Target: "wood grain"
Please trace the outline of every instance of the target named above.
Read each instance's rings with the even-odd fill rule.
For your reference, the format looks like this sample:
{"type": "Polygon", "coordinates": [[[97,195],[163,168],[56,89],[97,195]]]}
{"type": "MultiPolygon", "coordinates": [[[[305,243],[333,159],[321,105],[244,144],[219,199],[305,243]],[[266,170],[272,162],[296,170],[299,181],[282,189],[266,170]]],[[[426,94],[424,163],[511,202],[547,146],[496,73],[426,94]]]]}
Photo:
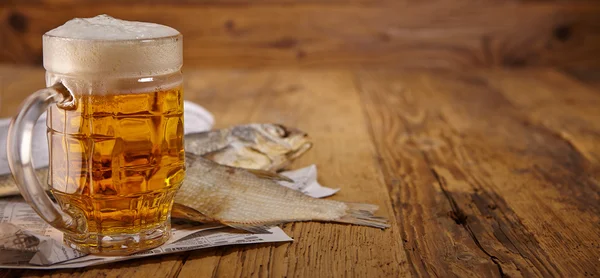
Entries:
{"type": "Polygon", "coordinates": [[[45,81],[44,72],[39,67],[21,66],[0,66],[0,117],[4,118],[14,116],[19,110],[21,102],[29,95],[38,90],[45,87],[45,81]]]}
{"type": "Polygon", "coordinates": [[[568,143],[574,151],[578,153],[583,159],[582,166],[594,168],[600,166],[600,144],[598,144],[600,125],[600,96],[597,91],[565,75],[555,71],[545,71],[543,72],[526,72],[517,76],[509,76],[501,72],[495,73],[488,78],[490,86],[502,91],[511,104],[527,114],[526,119],[531,125],[546,129],[552,135],[568,143]],[[535,94],[528,93],[535,90],[535,94]]]}
{"type": "MultiPolygon", "coordinates": [[[[332,3],[336,4],[359,3],[378,3],[393,2],[389,0],[300,0],[248,0],[173,0],[168,2],[171,5],[258,5],[282,5],[280,4],[289,5],[311,3],[332,3]]],[[[128,3],[143,4],[163,4],[166,2],[159,0],[4,0],[8,4],[35,4],[54,5],[77,4],[87,3],[102,4],[128,3]]],[[[403,0],[407,2],[411,0],[403,0]]],[[[585,0],[577,0],[580,1],[587,1],[585,0]]]]}
{"type": "MultiPolygon", "coordinates": [[[[540,111],[529,112],[531,107],[552,107],[558,112],[562,103],[557,90],[552,100],[543,88],[521,86],[528,78],[520,78],[520,73],[499,73],[503,78],[498,83],[511,85],[499,89],[492,85],[499,74],[481,74],[449,73],[425,74],[376,72],[361,72],[357,76],[370,125],[373,139],[382,158],[382,164],[389,190],[399,192],[392,195],[412,272],[419,276],[433,275],[438,276],[564,276],[569,277],[595,275],[600,271],[598,260],[600,233],[599,217],[600,201],[597,166],[568,141],[531,118],[540,111]],[[439,231],[435,233],[414,233],[414,229],[439,231]],[[515,105],[527,102],[532,106],[522,107],[515,105]],[[544,96],[545,102],[531,100],[544,96]]],[[[567,110],[549,118],[552,123],[569,115],[583,117],[587,121],[597,119],[598,112],[586,115],[567,110]]],[[[551,86],[563,77],[542,71],[543,78],[535,83],[551,86]]],[[[594,97],[585,92],[572,90],[568,97],[582,104],[594,97]]],[[[585,136],[600,140],[598,133],[592,132],[585,136]]],[[[584,139],[580,134],[572,133],[573,140],[584,139]]],[[[591,149],[588,154],[595,155],[596,149],[591,149]]],[[[598,130],[591,125],[588,130],[598,130]]]]}
{"type": "MultiPolygon", "coordinates": [[[[304,72],[300,71],[210,71],[188,70],[185,79],[186,98],[202,105],[214,113],[219,127],[249,122],[278,122],[306,130],[314,140],[316,147],[294,164],[294,168],[314,163],[318,165],[320,181],[325,185],[343,189],[331,199],[378,204],[381,208],[379,214],[390,218],[393,227],[384,231],[376,229],[324,223],[299,223],[286,225],[284,231],[294,238],[294,243],[253,245],[203,250],[177,255],[161,257],[151,261],[143,260],[100,266],[88,269],[57,272],[66,276],[74,275],[84,277],[110,276],[145,277],[159,273],[166,277],[240,277],[283,277],[338,276],[361,277],[372,275],[379,277],[405,276],[409,274],[398,229],[395,223],[390,201],[375,158],[374,147],[369,139],[358,95],[349,72],[327,71],[304,72]],[[353,161],[361,163],[347,163],[353,161]]],[[[23,271],[16,274],[29,276],[58,275],[53,272],[23,271]]],[[[39,69],[24,77],[31,78],[42,78],[43,72],[39,69]]]]}
{"type": "MultiPolygon", "coordinates": [[[[285,225],[284,230],[296,241],[289,243],[236,246],[188,252],[75,270],[47,271],[0,270],[0,277],[192,277],[403,277],[407,276],[424,277],[595,277],[600,275],[600,147],[600,91],[553,69],[527,70],[428,71],[304,69],[252,70],[202,70],[189,67],[185,73],[186,98],[202,105],[214,113],[219,127],[254,121],[275,121],[308,131],[316,146],[293,166],[298,167],[314,163],[318,164],[320,180],[324,185],[343,188],[333,199],[379,204],[381,214],[391,218],[392,228],[385,231],[360,227],[310,222],[285,225]]],[[[43,69],[0,65],[0,97],[0,116],[10,115],[27,94],[43,84],[43,69]]]]}
{"type": "Polygon", "coordinates": [[[156,22],[173,26],[184,34],[185,63],[190,66],[250,68],[279,66],[292,67],[313,67],[322,66],[337,67],[382,65],[406,68],[433,68],[456,69],[502,67],[555,66],[573,69],[599,68],[600,60],[596,55],[600,46],[600,3],[596,1],[572,2],[529,2],[525,3],[498,1],[441,1],[365,3],[344,3],[246,4],[216,5],[206,4],[156,5],[109,2],[98,4],[90,2],[54,1],[49,4],[14,3],[3,7],[0,16],[0,61],[15,63],[41,64],[41,34],[74,17],[88,17],[103,13],[126,19],[156,22]]]}
{"type": "MultiPolygon", "coordinates": [[[[186,80],[186,93],[189,98],[213,111],[219,127],[246,122],[265,122],[274,121],[306,130],[315,142],[315,147],[294,165],[298,167],[314,163],[318,165],[320,181],[324,184],[343,189],[333,199],[357,202],[374,203],[380,205],[382,215],[393,216],[387,191],[381,179],[374,156],[374,148],[369,139],[356,90],[349,73],[324,71],[304,72],[284,71],[250,72],[240,71],[192,72],[186,80]],[[362,161],[362,163],[347,163],[347,161],[362,161]]],[[[397,228],[383,232],[375,229],[318,223],[299,223],[286,226],[285,231],[296,240],[292,243],[272,247],[252,246],[240,248],[226,248],[219,253],[221,257],[217,259],[209,255],[209,266],[203,255],[197,260],[193,254],[186,262],[181,271],[181,276],[192,277],[197,273],[211,273],[221,277],[257,276],[266,277],[305,277],[318,276],[333,277],[344,275],[351,277],[364,277],[369,274],[375,277],[387,277],[406,274],[408,270],[397,228]]]]}
{"type": "Polygon", "coordinates": [[[572,78],[583,84],[588,86],[594,89],[593,92],[600,92],[600,70],[583,70],[579,71],[575,70],[566,70],[561,71],[564,75],[572,78]]]}

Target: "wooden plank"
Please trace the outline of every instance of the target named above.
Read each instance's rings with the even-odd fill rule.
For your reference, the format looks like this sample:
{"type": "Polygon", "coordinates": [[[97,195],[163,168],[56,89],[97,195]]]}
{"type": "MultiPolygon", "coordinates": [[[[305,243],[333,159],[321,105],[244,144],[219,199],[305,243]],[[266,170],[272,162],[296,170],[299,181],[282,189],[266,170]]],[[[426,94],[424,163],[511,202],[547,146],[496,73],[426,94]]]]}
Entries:
{"type": "MultiPolygon", "coordinates": [[[[419,276],[450,277],[448,276],[492,277],[500,275],[497,259],[492,259],[487,249],[480,245],[482,241],[473,232],[474,227],[464,225],[467,214],[470,219],[475,212],[461,203],[470,196],[467,189],[449,195],[446,183],[442,184],[440,176],[447,172],[434,168],[430,152],[437,152],[447,144],[438,130],[431,130],[430,118],[435,118],[429,106],[420,98],[433,98],[418,87],[419,81],[410,81],[423,77],[418,74],[369,74],[365,72],[358,75],[358,83],[361,91],[366,112],[372,131],[372,136],[377,146],[386,179],[401,226],[402,235],[412,271],[419,276]]],[[[468,187],[468,181],[459,181],[455,177],[449,182],[468,187]]],[[[510,273],[507,269],[501,268],[503,274],[510,273]]]]}
{"type": "MultiPolygon", "coordinates": [[[[360,3],[372,3],[393,2],[390,0],[299,0],[235,0],[174,0],[169,1],[169,5],[249,5],[277,5],[288,4],[292,5],[296,4],[315,3],[330,3],[337,4],[360,3]]],[[[102,5],[121,3],[131,4],[131,3],[148,5],[153,4],[163,4],[166,2],[159,0],[100,0],[98,1],[92,0],[16,0],[4,0],[8,4],[27,4],[60,5],[70,4],[71,5],[87,3],[92,3],[102,5]]],[[[410,0],[404,0],[402,1],[410,2],[410,0]]],[[[590,1],[588,0],[577,0],[580,1],[590,1]]]]}
{"type": "Polygon", "coordinates": [[[562,71],[563,75],[570,76],[575,79],[593,89],[596,93],[600,93],[600,70],[584,70],[576,71],[568,70],[566,71],[562,71]]]}
{"type": "MultiPolygon", "coordinates": [[[[361,3],[373,3],[400,2],[410,4],[416,2],[412,0],[253,0],[173,0],[168,2],[171,5],[186,5],[190,4],[203,5],[229,5],[233,4],[248,5],[269,5],[292,4],[319,3],[327,3],[344,4],[360,2],[361,3]]],[[[5,3],[10,4],[34,4],[57,5],[72,4],[93,3],[104,5],[118,3],[159,4],[165,2],[160,0],[5,0],[5,3]]],[[[590,0],[519,0],[514,2],[590,2],[590,0]]],[[[439,0],[436,2],[451,1],[453,0],[439,0]]],[[[486,0],[492,2],[497,0],[486,0]]]]}
{"type": "Polygon", "coordinates": [[[187,256],[187,253],[176,255],[169,255],[139,260],[119,262],[101,266],[91,267],[76,269],[52,270],[33,270],[11,269],[0,269],[0,277],[4,278],[19,277],[49,277],[53,278],[84,277],[149,277],[149,275],[161,275],[156,277],[178,277],[178,272],[183,264],[181,258],[187,256]]]}
{"type": "Polygon", "coordinates": [[[188,255],[184,253],[153,257],[140,260],[125,261],[111,264],[85,268],[75,269],[55,270],[51,271],[45,270],[24,270],[18,277],[41,277],[64,278],[77,276],[80,277],[177,277],[179,270],[181,267],[183,258],[188,255]]]}
{"type": "Polygon", "coordinates": [[[23,272],[24,272],[23,270],[15,269],[0,269],[0,277],[5,278],[21,277],[23,272]]]}
{"type": "Polygon", "coordinates": [[[40,67],[22,66],[16,66],[0,65],[0,117],[12,117],[18,112],[21,102],[29,95],[36,91],[45,87],[45,82],[44,71],[40,67]]]}
{"type": "Polygon", "coordinates": [[[504,72],[496,72],[492,74],[488,74],[491,86],[503,92],[504,96],[515,106],[526,113],[528,123],[545,128],[555,136],[563,140],[567,143],[586,160],[585,166],[592,167],[600,171],[600,144],[598,144],[600,137],[600,93],[565,75],[555,71],[545,71],[543,72],[526,72],[517,75],[504,72]]]}
{"type": "MultiPolygon", "coordinates": [[[[398,229],[384,232],[347,230],[344,226],[316,223],[289,225],[284,229],[296,239],[296,243],[265,246],[227,247],[84,269],[48,272],[0,270],[0,277],[143,276],[158,274],[169,277],[244,276],[309,276],[318,273],[330,276],[355,267],[355,273],[343,273],[348,276],[376,275],[411,274],[418,276],[499,276],[500,272],[512,276],[589,276],[600,273],[597,263],[600,234],[598,150],[598,93],[554,71],[533,71],[468,73],[428,72],[422,73],[373,71],[361,72],[355,80],[361,96],[359,101],[349,73],[341,71],[204,71],[188,70],[186,74],[186,96],[215,112],[220,127],[245,121],[264,121],[273,119],[311,131],[317,143],[314,150],[295,164],[301,166],[317,160],[323,183],[330,186],[340,185],[343,189],[335,199],[376,202],[383,206],[383,214],[392,216],[388,198],[392,199],[398,229]],[[373,160],[381,164],[389,194],[383,189],[378,167],[373,160]],[[361,100],[368,120],[357,117],[361,100]],[[338,261],[334,266],[325,265],[331,257],[338,261]],[[368,132],[376,146],[369,144],[368,132]],[[395,256],[382,258],[393,250],[395,256]],[[381,248],[381,242],[392,242],[381,248]]],[[[14,100],[10,103],[0,100],[0,115],[5,107],[16,107],[27,93],[43,83],[43,71],[39,69],[0,67],[0,73],[14,100]]]]}
{"type": "Polygon", "coordinates": [[[599,2],[555,3],[538,2],[526,3],[495,1],[482,3],[467,1],[426,1],[411,3],[387,3],[374,5],[361,3],[337,4],[306,3],[283,5],[205,5],[198,4],[178,5],[110,4],[97,5],[87,2],[58,5],[39,5],[17,4],[6,7],[0,20],[9,24],[0,25],[0,62],[41,64],[41,37],[43,33],[73,17],[88,17],[103,13],[126,19],[157,22],[173,26],[181,31],[185,38],[184,49],[186,66],[248,68],[278,66],[303,67],[327,66],[336,67],[379,65],[409,68],[446,68],[457,69],[491,67],[555,66],[578,69],[599,68],[600,61],[596,54],[600,41],[600,6],[599,2]]]}
{"type": "MultiPolygon", "coordinates": [[[[382,182],[374,156],[373,146],[370,142],[356,92],[350,74],[334,71],[273,71],[250,72],[241,71],[209,72],[200,71],[187,76],[186,83],[187,97],[215,112],[217,127],[246,122],[279,122],[306,130],[315,142],[315,147],[295,164],[296,168],[313,163],[318,165],[320,180],[324,185],[343,188],[333,199],[348,201],[374,203],[381,206],[381,214],[393,218],[387,191],[382,182]]],[[[182,277],[194,277],[199,273],[215,275],[219,277],[255,276],[268,277],[355,276],[388,277],[408,274],[402,247],[396,226],[392,218],[394,229],[383,231],[360,227],[318,223],[301,223],[286,225],[285,231],[295,239],[295,243],[271,246],[260,245],[243,247],[229,247],[215,253],[208,251],[194,252],[187,260],[180,273],[182,277]]]]}
{"type": "MultiPolygon", "coordinates": [[[[369,139],[357,93],[349,73],[336,71],[201,71],[189,70],[185,77],[186,98],[201,104],[214,113],[219,127],[254,121],[274,121],[300,128],[309,132],[315,143],[315,148],[295,164],[296,168],[316,162],[319,168],[319,179],[324,185],[343,188],[333,199],[348,201],[373,203],[381,206],[380,214],[391,218],[393,228],[385,231],[370,228],[322,223],[302,223],[286,225],[284,230],[295,239],[294,243],[254,245],[203,250],[177,255],[165,256],[76,270],[54,271],[10,271],[6,277],[26,275],[30,277],[47,276],[73,276],[88,277],[109,276],[146,277],[150,275],[192,277],[276,276],[301,277],[320,275],[329,276],[409,276],[408,268],[386,188],[383,183],[375,157],[374,147],[369,139]]],[[[20,79],[42,79],[43,70],[30,69],[13,81],[13,94],[29,91],[20,79]]]]}
{"type": "MultiPolygon", "coordinates": [[[[597,258],[600,233],[598,222],[600,203],[598,199],[598,172],[589,172],[584,157],[562,139],[555,136],[544,128],[528,121],[523,110],[514,106],[498,91],[489,85],[488,79],[469,73],[449,73],[423,74],[388,72],[371,73],[363,72],[357,77],[374,141],[381,156],[384,173],[390,192],[401,192],[392,196],[403,234],[412,271],[421,275],[490,277],[491,268],[480,261],[482,257],[498,268],[493,276],[565,276],[570,277],[592,275],[600,272],[597,258]],[[407,227],[414,227],[415,222],[429,233],[411,233],[407,227]],[[439,245],[441,235],[449,235],[447,243],[439,245]],[[483,255],[471,250],[474,243],[483,255]],[[470,265],[470,269],[459,268],[455,265],[470,265]],[[459,239],[466,238],[471,238],[471,244],[459,239]]],[[[585,99],[585,95],[573,93],[571,97],[585,99]]],[[[535,89],[526,93],[534,96],[539,94],[535,89]]],[[[506,74],[508,81],[512,75],[506,74]]]]}

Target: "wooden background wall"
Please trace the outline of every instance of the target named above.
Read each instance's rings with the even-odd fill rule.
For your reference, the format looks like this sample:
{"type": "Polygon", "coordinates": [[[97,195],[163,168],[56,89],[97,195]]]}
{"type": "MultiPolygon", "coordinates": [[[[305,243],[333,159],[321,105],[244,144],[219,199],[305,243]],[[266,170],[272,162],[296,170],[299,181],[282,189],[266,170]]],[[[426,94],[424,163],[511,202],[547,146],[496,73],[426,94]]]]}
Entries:
{"type": "Polygon", "coordinates": [[[278,66],[306,67],[321,66],[341,67],[379,65],[407,68],[417,67],[459,69],[501,67],[553,66],[574,70],[600,69],[600,1],[574,1],[446,0],[401,0],[395,1],[361,0],[174,0],[167,4],[161,1],[75,0],[26,0],[0,3],[0,63],[41,64],[41,37],[43,33],[73,17],[88,17],[103,13],[124,19],[157,22],[173,26],[184,34],[185,65],[208,67],[239,67],[244,68],[278,66]]]}

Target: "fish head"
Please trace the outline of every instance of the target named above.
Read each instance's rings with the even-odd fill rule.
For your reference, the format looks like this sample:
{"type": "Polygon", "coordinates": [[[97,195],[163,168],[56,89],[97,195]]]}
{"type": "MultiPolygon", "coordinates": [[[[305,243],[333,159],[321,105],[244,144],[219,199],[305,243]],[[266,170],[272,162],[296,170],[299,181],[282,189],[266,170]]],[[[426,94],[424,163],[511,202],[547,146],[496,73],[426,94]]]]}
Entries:
{"type": "Polygon", "coordinates": [[[255,141],[256,145],[255,147],[264,153],[276,155],[283,155],[302,149],[310,140],[307,133],[295,128],[286,127],[286,126],[278,124],[259,124],[255,126],[256,132],[257,130],[255,141]]]}
{"type": "Polygon", "coordinates": [[[275,171],[283,169],[290,163],[310,149],[313,146],[307,133],[295,128],[291,128],[278,124],[247,124],[233,127],[227,131],[227,146],[218,150],[203,155],[204,157],[221,164],[226,165],[243,168],[275,171]]]}
{"type": "Polygon", "coordinates": [[[270,167],[260,167],[264,169],[280,169],[309,150],[313,146],[307,133],[296,128],[292,128],[279,124],[265,123],[267,124],[255,124],[247,125],[243,131],[239,130],[236,137],[243,142],[244,145],[252,151],[267,156],[270,163],[270,167]]]}

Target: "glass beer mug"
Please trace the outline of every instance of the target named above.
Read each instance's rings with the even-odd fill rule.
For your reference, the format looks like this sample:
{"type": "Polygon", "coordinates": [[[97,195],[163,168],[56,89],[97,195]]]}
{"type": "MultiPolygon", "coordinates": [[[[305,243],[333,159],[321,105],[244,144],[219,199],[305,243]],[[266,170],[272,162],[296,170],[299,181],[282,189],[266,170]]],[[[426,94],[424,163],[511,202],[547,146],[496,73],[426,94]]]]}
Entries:
{"type": "Polygon", "coordinates": [[[22,109],[10,125],[8,139],[9,165],[22,195],[43,219],[64,233],[64,240],[67,245],[87,253],[114,255],[128,254],[162,245],[170,236],[170,215],[174,196],[185,175],[183,140],[182,42],[182,35],[174,29],[159,24],[122,21],[104,15],[93,18],[73,20],[43,35],[43,54],[47,88],[35,92],[24,103],[22,109]],[[47,110],[47,134],[50,154],[48,186],[42,185],[36,176],[32,164],[32,129],[38,117],[47,110]],[[58,205],[53,202],[46,193],[47,188],[51,191],[58,205]]]}

